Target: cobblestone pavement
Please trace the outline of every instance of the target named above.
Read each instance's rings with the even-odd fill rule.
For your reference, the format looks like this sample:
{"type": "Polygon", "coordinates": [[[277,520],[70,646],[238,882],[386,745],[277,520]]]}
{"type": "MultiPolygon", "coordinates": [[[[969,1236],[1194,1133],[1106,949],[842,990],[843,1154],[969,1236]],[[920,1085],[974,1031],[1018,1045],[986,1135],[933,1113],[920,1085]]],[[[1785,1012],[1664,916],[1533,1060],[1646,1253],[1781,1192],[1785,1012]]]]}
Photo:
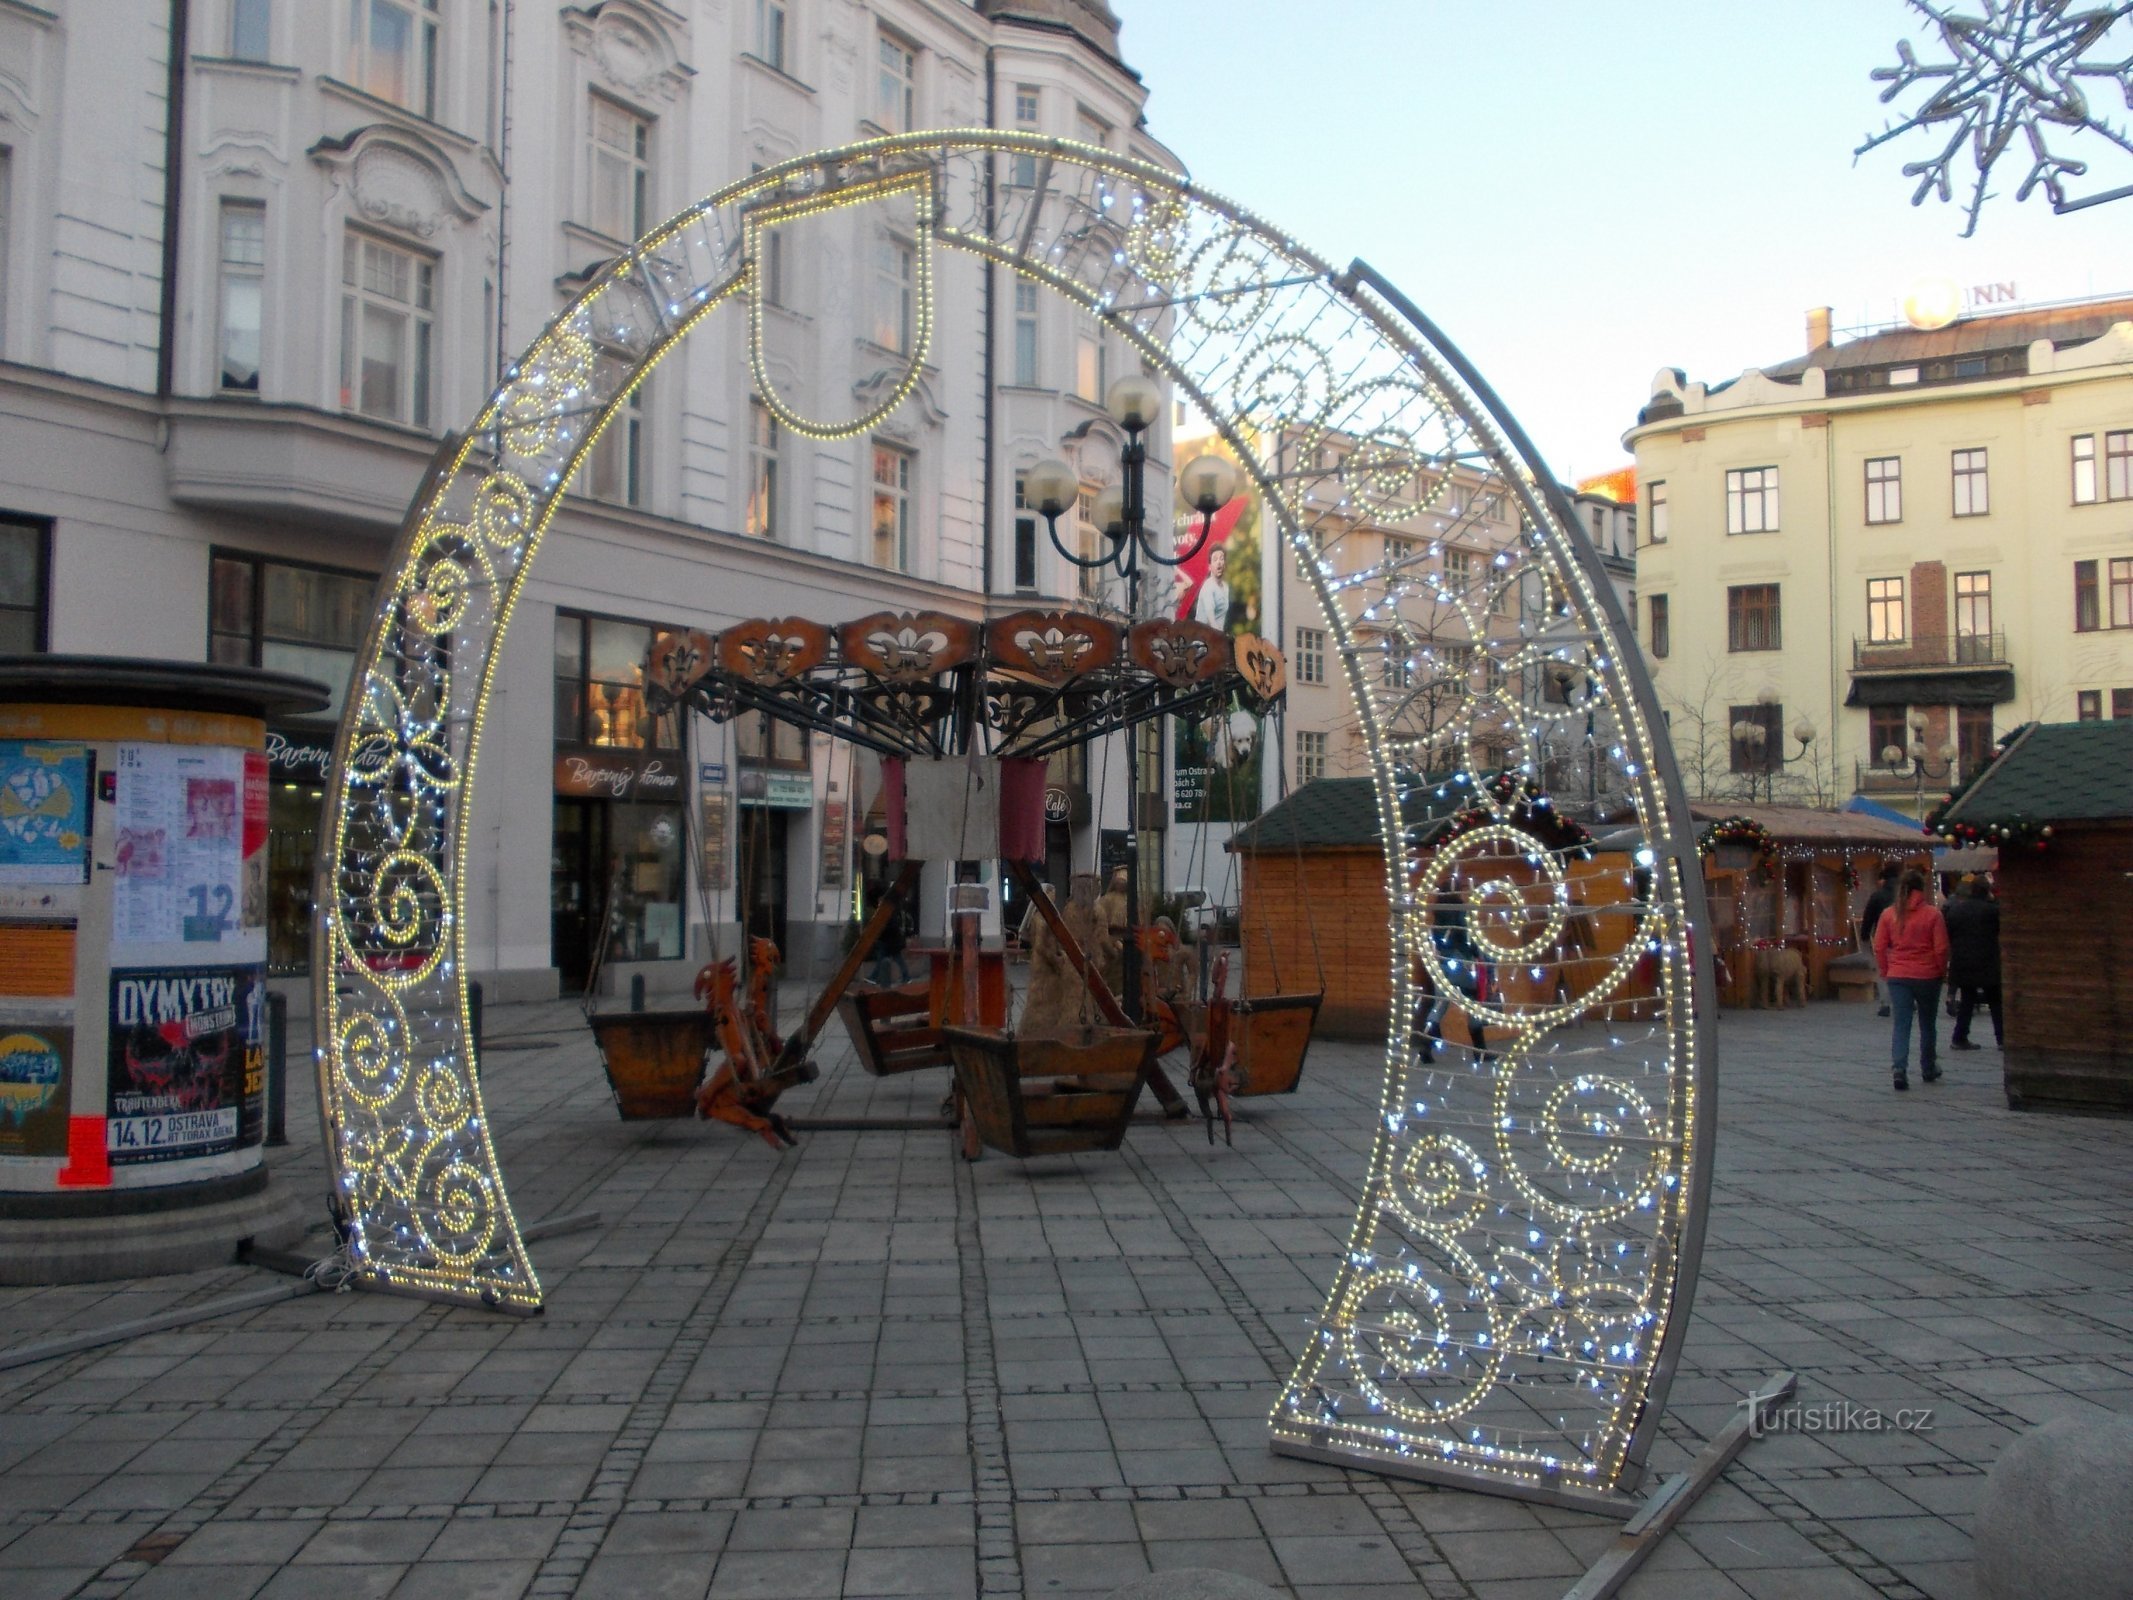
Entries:
{"type": "MultiPolygon", "coordinates": [[[[718,1597],[1099,1595],[1153,1566],[1220,1565],[1300,1597],[1559,1596],[1613,1536],[1607,1521],[1275,1458],[1263,1422],[1347,1230],[1379,1081],[1374,1049],[1321,1043],[1294,1100],[1249,1103],[1234,1149],[1206,1146],[1197,1124],[1138,1124],[1121,1155],[962,1164],[940,1133],[814,1133],[785,1155],[715,1126],[619,1123],[576,1011],[562,1005],[492,1009],[484,1076],[518,1213],[528,1219],[597,1206],[600,1229],[535,1245],[550,1309],[531,1321],[371,1294],[319,1295],[0,1374],[0,1593],[13,1600],[68,1596],[718,1597]]],[[[1931,1431],[1782,1433],[1756,1440],[1627,1591],[1671,1598],[1969,1595],[1967,1526],[1987,1465],[2016,1429],[2069,1411],[2133,1409],[2133,1124],[2008,1113],[1993,1052],[1953,1057],[1947,1082],[1891,1095],[1882,1024],[1858,1006],[1725,1017],[1715,1209],[1686,1358],[1654,1467],[1677,1467],[1766,1373],[1799,1370],[1802,1403],[1931,1409],[1931,1431]]],[[[0,1292],[0,1346],[88,1328],[277,1281],[235,1269],[111,1285],[0,1292]]],[[[795,1113],[925,1115],[942,1095],[943,1074],[869,1080],[837,1039],[795,1113]]],[[[320,1184],[316,1148],[285,1151],[279,1181],[320,1184]]]]}

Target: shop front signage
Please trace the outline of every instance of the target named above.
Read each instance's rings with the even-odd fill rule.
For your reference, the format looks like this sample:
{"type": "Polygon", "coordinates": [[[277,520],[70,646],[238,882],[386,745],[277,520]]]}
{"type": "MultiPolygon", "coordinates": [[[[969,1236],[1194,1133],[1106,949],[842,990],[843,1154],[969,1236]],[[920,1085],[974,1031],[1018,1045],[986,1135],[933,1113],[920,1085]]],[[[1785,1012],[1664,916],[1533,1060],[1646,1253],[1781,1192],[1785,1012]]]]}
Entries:
{"type": "Polygon", "coordinates": [[[670,758],[628,751],[559,752],[554,761],[554,788],[558,795],[658,802],[678,800],[682,793],[682,771],[680,764],[670,758]]]}
{"type": "Polygon", "coordinates": [[[1067,789],[1057,786],[1049,786],[1044,792],[1044,817],[1046,822],[1052,824],[1062,824],[1071,821],[1073,810],[1073,797],[1067,789]]]}
{"type": "Polygon", "coordinates": [[[727,766],[723,763],[704,762],[699,764],[699,782],[705,786],[725,784],[727,778],[727,766]]]}
{"type": "Polygon", "coordinates": [[[739,799],[742,804],[789,810],[812,810],[815,804],[813,779],[811,773],[769,771],[758,769],[743,769],[739,776],[739,799]]]}
{"type": "Polygon", "coordinates": [[[270,728],[266,734],[266,756],[270,775],[277,780],[308,780],[322,783],[330,769],[332,756],[332,735],[299,730],[270,728]]]}
{"type": "Polygon", "coordinates": [[[842,803],[830,802],[825,808],[822,820],[820,882],[824,887],[841,888],[845,882],[847,849],[847,811],[842,803]]]}

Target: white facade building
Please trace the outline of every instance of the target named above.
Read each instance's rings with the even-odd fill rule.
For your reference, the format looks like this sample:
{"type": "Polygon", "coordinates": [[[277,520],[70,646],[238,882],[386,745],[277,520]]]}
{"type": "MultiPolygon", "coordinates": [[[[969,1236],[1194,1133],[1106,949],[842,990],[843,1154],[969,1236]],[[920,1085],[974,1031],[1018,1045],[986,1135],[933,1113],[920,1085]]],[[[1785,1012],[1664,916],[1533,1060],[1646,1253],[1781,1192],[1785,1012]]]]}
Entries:
{"type": "MultiPolygon", "coordinates": [[[[1102,0],[605,0],[555,5],[459,0],[0,0],[0,648],[264,664],[345,686],[387,552],[441,434],[472,420],[504,365],[630,238],[756,167],[884,131],[991,124],[1074,137],[1175,167],[1139,124],[1146,91],[1117,55],[1117,22],[1102,0]]],[[[467,908],[469,966],[499,996],[546,994],[581,981],[611,903],[610,978],[685,987],[713,924],[749,919],[809,964],[847,918],[871,785],[848,751],[791,732],[696,724],[688,750],[644,713],[634,672],[651,627],[718,628],[742,616],[802,614],[833,623],[887,607],[982,615],[1079,594],[1077,576],[1017,504],[1017,475],[1042,456],[1076,459],[1092,486],[1116,477],[1119,434],[1099,404],[1127,346],[1070,307],[968,257],[941,252],[931,353],[914,396],[872,435],[826,444],[783,435],[753,398],[741,314],[716,314],[673,351],[609,428],[548,535],[516,613],[487,726],[467,908]]],[[[803,411],[841,416],[898,366],[913,337],[912,243],[880,210],[793,228],[772,264],[769,378],[803,411]]],[[[285,973],[304,965],[316,801],[330,722],[275,728],[270,955],[285,973]]],[[[1083,829],[1105,821],[1062,771],[1083,829]]]]}

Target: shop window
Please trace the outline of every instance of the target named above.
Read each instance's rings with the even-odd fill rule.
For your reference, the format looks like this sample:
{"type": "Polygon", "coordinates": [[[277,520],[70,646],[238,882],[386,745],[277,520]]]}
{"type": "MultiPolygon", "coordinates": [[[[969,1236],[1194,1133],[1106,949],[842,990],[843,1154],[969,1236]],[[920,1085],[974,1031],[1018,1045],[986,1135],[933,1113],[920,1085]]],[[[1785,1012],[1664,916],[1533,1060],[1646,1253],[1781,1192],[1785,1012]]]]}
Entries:
{"type": "Polygon", "coordinates": [[[651,625],[558,611],[555,628],[555,736],[557,743],[625,750],[674,750],[681,746],[678,714],[651,715],[644,698],[643,667],[655,629],[651,625]]]}
{"type": "Polygon", "coordinates": [[[29,654],[44,650],[47,642],[47,573],[49,562],[49,524],[41,520],[0,516],[0,654],[29,654]]]}

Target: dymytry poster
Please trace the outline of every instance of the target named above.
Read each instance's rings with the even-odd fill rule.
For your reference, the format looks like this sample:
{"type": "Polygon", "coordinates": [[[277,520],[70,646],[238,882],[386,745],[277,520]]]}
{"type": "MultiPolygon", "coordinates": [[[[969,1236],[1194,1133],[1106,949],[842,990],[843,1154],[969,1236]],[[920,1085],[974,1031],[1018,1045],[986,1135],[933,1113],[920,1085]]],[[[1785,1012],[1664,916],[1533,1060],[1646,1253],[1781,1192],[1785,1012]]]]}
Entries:
{"type": "Polygon", "coordinates": [[[87,745],[0,739],[0,884],[80,884],[88,879],[90,752],[87,745]]]}
{"type": "Polygon", "coordinates": [[[111,976],[107,1146],[114,1164],[215,1154],[258,1141],[262,1130],[264,1075],[264,982],[259,968],[156,968],[115,970],[111,976]]]}

